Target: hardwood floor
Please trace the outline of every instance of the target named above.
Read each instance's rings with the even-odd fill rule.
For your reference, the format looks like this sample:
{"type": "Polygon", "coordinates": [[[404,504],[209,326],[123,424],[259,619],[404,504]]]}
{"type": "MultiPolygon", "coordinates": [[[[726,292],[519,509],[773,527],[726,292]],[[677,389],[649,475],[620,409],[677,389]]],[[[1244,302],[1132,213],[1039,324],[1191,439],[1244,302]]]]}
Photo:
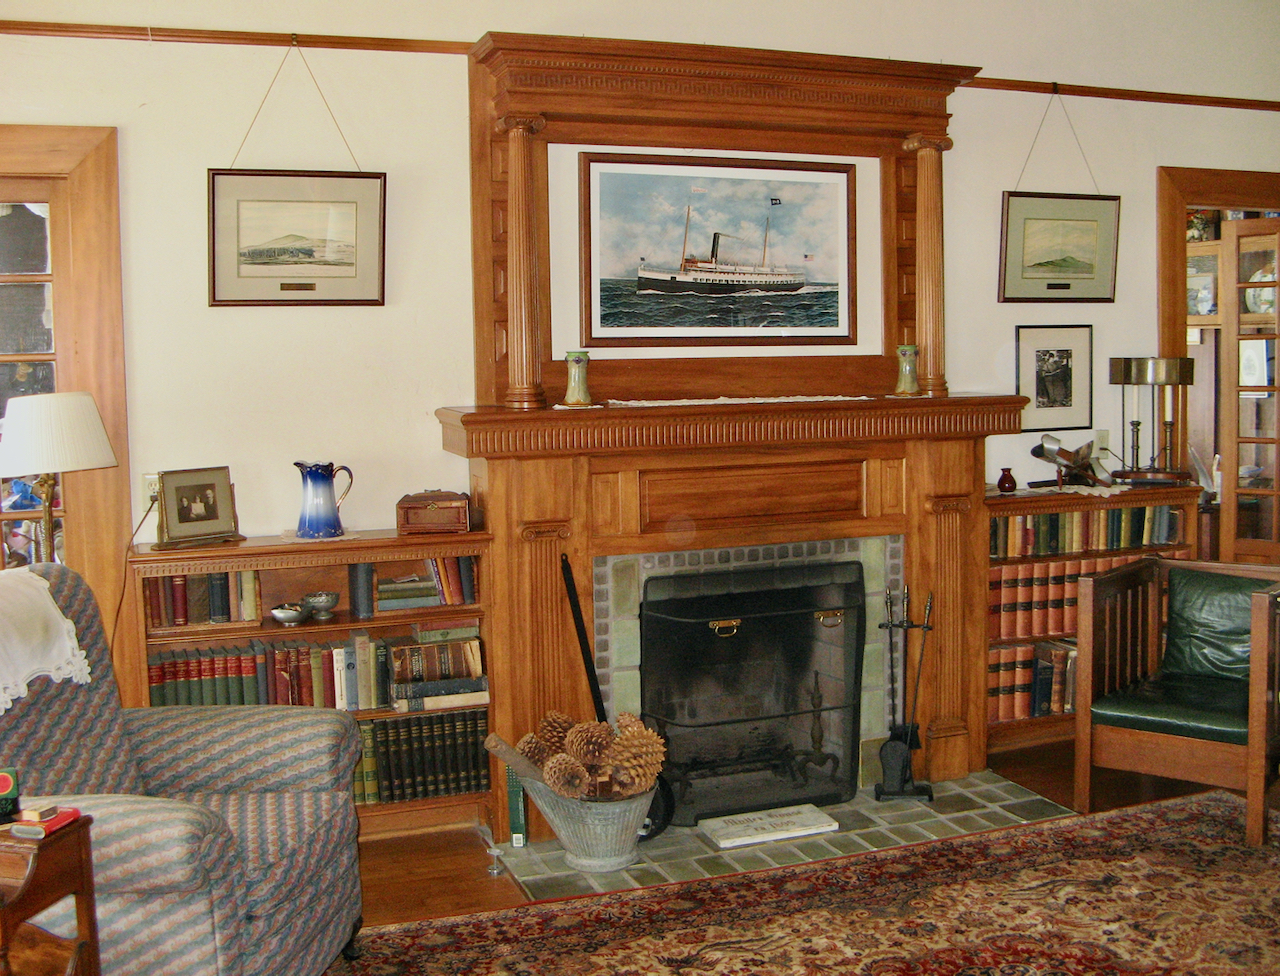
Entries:
{"type": "MultiPolygon", "coordinates": [[[[364,842],[360,846],[365,925],[377,925],[450,916],[517,906],[528,902],[518,884],[505,872],[496,878],[487,873],[490,862],[485,843],[475,827],[364,842]]],[[[989,764],[994,772],[1064,806],[1072,805],[1073,746],[1070,742],[993,755],[989,764]]],[[[1100,810],[1202,791],[1204,786],[1098,769],[1095,776],[1095,804],[1100,810]]],[[[1271,806],[1278,806],[1274,792],[1271,806]]]]}

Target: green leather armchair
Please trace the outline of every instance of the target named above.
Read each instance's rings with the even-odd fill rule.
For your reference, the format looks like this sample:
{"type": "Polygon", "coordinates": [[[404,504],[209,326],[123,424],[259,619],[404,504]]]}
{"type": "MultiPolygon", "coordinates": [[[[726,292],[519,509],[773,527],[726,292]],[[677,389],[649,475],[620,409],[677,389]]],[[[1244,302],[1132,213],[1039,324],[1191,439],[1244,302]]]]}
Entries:
{"type": "Polygon", "coordinates": [[[1092,808],[1092,771],[1095,766],[1166,777],[1242,791],[1246,798],[1246,840],[1255,846],[1265,842],[1267,790],[1276,777],[1280,748],[1280,681],[1277,601],[1280,597],[1280,567],[1180,560],[1154,556],[1080,580],[1077,672],[1074,807],[1083,814],[1092,808]]]}

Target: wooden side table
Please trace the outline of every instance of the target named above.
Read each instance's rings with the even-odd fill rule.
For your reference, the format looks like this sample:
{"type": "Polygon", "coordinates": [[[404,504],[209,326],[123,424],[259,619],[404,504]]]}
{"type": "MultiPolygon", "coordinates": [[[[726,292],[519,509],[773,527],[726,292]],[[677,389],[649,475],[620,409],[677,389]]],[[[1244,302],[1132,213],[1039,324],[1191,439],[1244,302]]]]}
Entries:
{"type": "Polygon", "coordinates": [[[0,976],[11,976],[10,953],[20,926],[28,919],[68,895],[75,896],[78,937],[72,948],[73,961],[66,972],[75,976],[100,976],[100,966],[89,830],[93,817],[83,816],[44,839],[22,839],[0,830],[0,976]]]}

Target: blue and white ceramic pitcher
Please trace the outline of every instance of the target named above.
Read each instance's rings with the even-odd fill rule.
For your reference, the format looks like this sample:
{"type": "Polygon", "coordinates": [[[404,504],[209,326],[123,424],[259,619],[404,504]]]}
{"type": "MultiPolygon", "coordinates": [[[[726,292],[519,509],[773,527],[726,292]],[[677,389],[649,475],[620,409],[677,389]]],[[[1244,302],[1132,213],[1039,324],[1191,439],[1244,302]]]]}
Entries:
{"type": "Polygon", "coordinates": [[[294,464],[301,470],[303,485],[303,503],[296,534],[300,538],[330,538],[342,536],[344,531],[339,518],[339,506],[352,486],[354,480],[351,470],[345,465],[336,466],[332,463],[311,463],[298,461],[294,464]],[[342,471],[348,475],[348,483],[341,495],[335,499],[334,482],[336,473],[342,471]]]}

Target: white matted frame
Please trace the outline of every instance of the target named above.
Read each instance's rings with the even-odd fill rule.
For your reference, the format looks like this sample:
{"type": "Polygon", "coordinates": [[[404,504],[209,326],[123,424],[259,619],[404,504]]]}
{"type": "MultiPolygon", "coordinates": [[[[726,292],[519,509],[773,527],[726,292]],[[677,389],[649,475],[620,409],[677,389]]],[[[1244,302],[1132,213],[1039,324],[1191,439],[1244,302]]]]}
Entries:
{"type": "Polygon", "coordinates": [[[383,305],[385,284],[385,173],[212,169],[208,171],[210,305],[383,305]]]}
{"type": "Polygon", "coordinates": [[[1016,326],[1016,373],[1017,393],[1027,397],[1030,401],[1024,409],[1022,427],[1023,432],[1092,428],[1092,325],[1062,325],[1058,326],[1016,326]]]}
{"type": "Polygon", "coordinates": [[[585,346],[625,346],[855,344],[855,167],[851,164],[740,158],[583,153],[578,157],[582,288],[581,342],[585,346]]]}
{"type": "Polygon", "coordinates": [[[159,472],[159,541],[156,548],[191,546],[240,539],[232,485],[227,466],[208,468],[159,472]]]}
{"type": "Polygon", "coordinates": [[[1003,198],[999,292],[999,302],[1114,302],[1115,296],[1116,262],[1120,198],[1116,196],[1096,196],[1005,191],[1003,198]]]}

